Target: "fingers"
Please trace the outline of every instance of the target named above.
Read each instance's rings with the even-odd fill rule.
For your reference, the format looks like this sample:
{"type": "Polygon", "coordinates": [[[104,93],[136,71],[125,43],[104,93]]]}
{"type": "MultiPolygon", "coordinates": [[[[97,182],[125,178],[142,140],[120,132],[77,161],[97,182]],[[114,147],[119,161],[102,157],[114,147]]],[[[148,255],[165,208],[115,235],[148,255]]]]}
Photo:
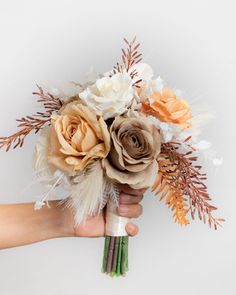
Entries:
{"type": "Polygon", "coordinates": [[[143,210],[142,206],[139,204],[129,204],[125,205],[120,205],[117,210],[119,215],[123,217],[133,218],[137,218],[138,217],[142,214],[143,210]]]}
{"type": "Polygon", "coordinates": [[[127,185],[121,185],[120,187],[121,191],[119,200],[120,204],[119,208],[117,210],[119,215],[125,217],[132,218],[136,218],[140,216],[142,214],[143,210],[141,205],[139,204],[143,198],[143,195],[146,190],[146,189],[135,190],[131,188],[127,185]]]}
{"type": "Polygon", "coordinates": [[[139,230],[138,226],[130,222],[128,224],[127,222],[126,228],[125,228],[127,232],[130,236],[134,236],[138,234],[139,230]]]}
{"type": "MultiPolygon", "coordinates": [[[[142,214],[143,210],[142,206],[139,204],[142,200],[143,199],[143,195],[147,189],[138,189],[138,190],[130,188],[128,185],[120,185],[120,194],[119,201],[120,205],[117,209],[118,214],[121,216],[129,218],[136,218],[140,216],[142,214]]],[[[131,236],[133,236],[137,235],[139,230],[137,226],[131,222],[127,223],[126,228],[127,233],[131,236]]]]}
{"type": "Polygon", "coordinates": [[[143,195],[137,196],[127,194],[123,193],[120,193],[119,201],[121,205],[124,204],[124,205],[127,204],[137,204],[141,202],[143,198],[143,195]]]}
{"type": "Polygon", "coordinates": [[[123,193],[136,196],[142,196],[145,192],[147,189],[148,188],[140,189],[134,189],[130,187],[126,184],[122,184],[121,186],[120,184],[120,189],[121,193],[123,193]]]}

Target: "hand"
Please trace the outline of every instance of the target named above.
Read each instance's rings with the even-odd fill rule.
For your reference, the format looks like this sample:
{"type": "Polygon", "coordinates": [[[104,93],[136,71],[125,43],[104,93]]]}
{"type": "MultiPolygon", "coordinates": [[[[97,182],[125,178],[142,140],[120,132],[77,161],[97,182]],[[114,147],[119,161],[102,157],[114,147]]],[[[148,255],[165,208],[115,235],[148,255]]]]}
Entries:
{"type": "MultiPolygon", "coordinates": [[[[120,203],[117,209],[118,214],[123,217],[134,218],[139,217],[142,213],[142,206],[139,204],[143,198],[143,195],[146,189],[142,189],[136,190],[131,188],[127,185],[120,185],[120,197],[119,199],[120,203]]],[[[104,236],[105,232],[105,209],[101,214],[95,217],[90,218],[83,222],[82,224],[75,228],[75,236],[92,237],[100,237],[104,236]]],[[[138,226],[130,222],[126,224],[126,232],[131,236],[135,236],[138,232],[138,226]]]]}
{"type": "MultiPolygon", "coordinates": [[[[55,200],[53,201],[49,201],[50,208],[46,206],[39,210],[35,211],[34,208],[34,203],[0,205],[0,249],[19,246],[53,238],[64,237],[72,237],[76,236],[87,237],[100,237],[105,235],[105,210],[98,216],[89,219],[85,221],[78,227],[74,228],[74,217],[71,209],[67,208],[64,208],[60,201],[55,200]]],[[[134,190],[126,185],[121,186],[120,201],[120,205],[118,209],[118,215],[131,218],[140,216],[142,213],[142,206],[138,203],[142,200],[145,190],[134,190]]],[[[129,235],[133,236],[138,233],[138,227],[130,222],[126,225],[126,229],[129,235]]]]}

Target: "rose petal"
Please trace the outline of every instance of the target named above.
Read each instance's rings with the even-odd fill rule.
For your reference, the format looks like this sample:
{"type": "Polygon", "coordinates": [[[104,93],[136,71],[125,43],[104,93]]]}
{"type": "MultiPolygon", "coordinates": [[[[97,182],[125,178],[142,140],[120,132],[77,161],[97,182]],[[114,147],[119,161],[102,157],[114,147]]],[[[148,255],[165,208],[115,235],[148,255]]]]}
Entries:
{"type": "Polygon", "coordinates": [[[111,179],[123,184],[127,184],[131,186],[133,188],[144,188],[152,186],[156,179],[157,174],[158,170],[158,165],[156,161],[152,162],[147,168],[140,172],[119,171],[112,166],[108,160],[109,159],[103,159],[102,162],[104,168],[108,177],[111,179]]]}

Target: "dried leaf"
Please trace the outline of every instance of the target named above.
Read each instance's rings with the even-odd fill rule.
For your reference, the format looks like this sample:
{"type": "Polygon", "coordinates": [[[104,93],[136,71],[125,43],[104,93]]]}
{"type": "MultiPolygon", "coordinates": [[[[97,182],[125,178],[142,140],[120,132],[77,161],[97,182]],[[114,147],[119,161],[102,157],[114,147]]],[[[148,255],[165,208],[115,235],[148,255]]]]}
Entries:
{"type": "MultiPolygon", "coordinates": [[[[207,186],[202,181],[206,179],[205,174],[200,171],[201,167],[192,163],[197,160],[197,157],[188,157],[191,153],[192,155],[191,146],[189,146],[190,151],[184,153],[178,152],[181,145],[179,142],[162,143],[161,153],[158,160],[159,168],[159,173],[156,181],[151,190],[156,192],[155,194],[161,194],[160,199],[165,199],[167,204],[174,212],[174,217],[177,222],[181,224],[188,224],[188,220],[185,215],[190,211],[193,220],[197,210],[199,219],[206,223],[206,216],[210,227],[213,225],[216,229],[220,224],[220,222],[225,219],[212,217],[212,212],[217,209],[217,208],[209,203],[211,199],[207,191],[207,186]],[[188,196],[188,203],[186,203],[187,199],[183,196],[188,196]]],[[[186,142],[192,137],[189,137],[184,141],[186,142]]]]}

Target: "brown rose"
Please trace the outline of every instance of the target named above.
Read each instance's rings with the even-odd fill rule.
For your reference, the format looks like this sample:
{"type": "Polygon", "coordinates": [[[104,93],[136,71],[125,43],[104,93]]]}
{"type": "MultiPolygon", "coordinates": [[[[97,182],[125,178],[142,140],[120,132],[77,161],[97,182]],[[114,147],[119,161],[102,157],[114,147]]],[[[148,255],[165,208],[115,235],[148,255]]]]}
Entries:
{"type": "Polygon", "coordinates": [[[127,117],[117,116],[110,127],[111,141],[112,141],[111,150],[107,158],[103,160],[103,166],[108,177],[120,183],[127,184],[136,189],[141,188],[150,187],[153,183],[155,181],[158,170],[157,157],[160,152],[161,138],[159,131],[144,117],[140,116],[136,117],[127,117]]]}
{"type": "Polygon", "coordinates": [[[110,136],[105,122],[102,117],[98,118],[95,113],[77,101],[73,101],[69,103],[61,110],[60,115],[53,115],[52,120],[51,133],[50,138],[49,157],[48,161],[61,170],[69,172],[80,171],[86,167],[92,160],[99,158],[105,158],[110,150],[110,136]]]}

